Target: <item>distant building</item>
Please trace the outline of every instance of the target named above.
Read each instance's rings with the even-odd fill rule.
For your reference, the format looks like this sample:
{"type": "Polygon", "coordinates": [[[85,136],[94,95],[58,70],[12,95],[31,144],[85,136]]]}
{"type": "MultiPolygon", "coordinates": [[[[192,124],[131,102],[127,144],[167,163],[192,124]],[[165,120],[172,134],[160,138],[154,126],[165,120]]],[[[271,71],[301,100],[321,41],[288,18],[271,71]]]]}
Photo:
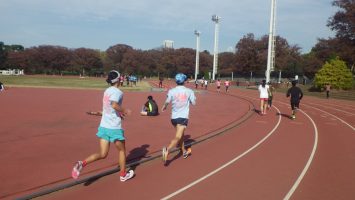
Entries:
{"type": "Polygon", "coordinates": [[[173,45],[174,45],[174,41],[170,40],[164,40],[163,43],[163,48],[174,48],[173,45]]]}
{"type": "Polygon", "coordinates": [[[22,69],[10,69],[6,70],[0,70],[0,75],[24,75],[24,70],[22,69]]]}

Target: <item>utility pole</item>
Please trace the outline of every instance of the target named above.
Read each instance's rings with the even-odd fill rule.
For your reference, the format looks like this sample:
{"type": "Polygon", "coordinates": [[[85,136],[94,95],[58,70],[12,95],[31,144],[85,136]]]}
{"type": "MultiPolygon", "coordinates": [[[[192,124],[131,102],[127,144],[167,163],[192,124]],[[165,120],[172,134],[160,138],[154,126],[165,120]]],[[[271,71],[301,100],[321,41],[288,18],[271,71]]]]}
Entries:
{"type": "Polygon", "coordinates": [[[275,36],[276,22],[275,24],[276,18],[276,8],[275,10],[276,4],[276,0],[271,0],[271,12],[270,23],[269,32],[268,49],[267,68],[265,73],[266,77],[266,81],[267,83],[270,82],[270,72],[274,70],[275,62],[275,51],[276,41],[275,36]]]}
{"type": "Polygon", "coordinates": [[[196,30],[195,29],[194,33],[197,37],[196,46],[196,56],[195,71],[195,81],[197,80],[197,76],[199,72],[199,53],[200,49],[199,51],[200,47],[200,36],[201,32],[196,30]]]}
{"type": "Polygon", "coordinates": [[[219,25],[220,17],[216,15],[213,15],[212,17],[212,21],[215,22],[215,30],[214,45],[214,49],[213,66],[212,79],[214,82],[215,78],[216,73],[217,75],[218,61],[218,39],[219,29],[219,25]]]}

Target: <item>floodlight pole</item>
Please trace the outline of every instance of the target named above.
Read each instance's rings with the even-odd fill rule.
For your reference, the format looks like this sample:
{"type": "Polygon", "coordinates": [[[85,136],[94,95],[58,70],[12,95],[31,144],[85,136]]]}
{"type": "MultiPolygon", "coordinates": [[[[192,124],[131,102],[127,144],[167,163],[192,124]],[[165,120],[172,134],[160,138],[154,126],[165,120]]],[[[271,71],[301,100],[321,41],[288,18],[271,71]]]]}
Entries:
{"type": "Polygon", "coordinates": [[[194,34],[197,36],[196,41],[196,56],[195,71],[195,81],[197,80],[197,76],[199,72],[199,53],[200,49],[199,51],[200,47],[200,36],[201,32],[196,30],[195,29],[194,34]]]}
{"type": "Polygon", "coordinates": [[[275,23],[276,13],[275,8],[276,4],[276,0],[271,0],[271,11],[270,24],[269,31],[268,50],[267,65],[267,69],[265,73],[266,77],[266,82],[270,82],[270,72],[274,70],[275,60],[275,31],[276,27],[275,23]]]}
{"type": "Polygon", "coordinates": [[[215,78],[216,73],[217,75],[218,59],[218,39],[219,29],[219,25],[220,17],[216,15],[213,15],[212,17],[212,21],[215,22],[215,32],[214,45],[214,49],[213,66],[212,79],[214,82],[215,78]]]}

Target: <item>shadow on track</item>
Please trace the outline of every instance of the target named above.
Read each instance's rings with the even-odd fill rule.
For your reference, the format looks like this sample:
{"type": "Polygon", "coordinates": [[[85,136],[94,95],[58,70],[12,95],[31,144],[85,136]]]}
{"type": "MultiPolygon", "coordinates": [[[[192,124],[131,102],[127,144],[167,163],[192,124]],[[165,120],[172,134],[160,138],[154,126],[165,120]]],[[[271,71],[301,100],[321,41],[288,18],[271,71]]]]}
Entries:
{"type": "Polygon", "coordinates": [[[277,116],[282,115],[280,116],[285,117],[289,119],[291,118],[291,115],[280,113],[276,113],[277,116]]]}
{"type": "MultiPolygon", "coordinates": [[[[186,149],[191,148],[192,144],[194,144],[196,142],[193,138],[192,140],[190,135],[185,135],[184,138],[185,147],[186,149]]],[[[165,164],[166,167],[170,165],[170,163],[177,159],[181,157],[183,153],[182,152],[180,149],[177,148],[175,149],[171,153],[178,151],[178,153],[174,155],[174,157],[172,159],[168,160],[167,161],[165,164]]],[[[191,153],[190,157],[192,155],[191,153]]]]}
{"type": "MultiPolygon", "coordinates": [[[[140,160],[145,159],[143,158],[149,158],[149,156],[147,157],[148,151],[149,153],[148,149],[150,145],[146,144],[144,144],[139,147],[132,149],[129,153],[126,159],[127,162],[132,163],[139,163],[131,166],[130,169],[135,170],[137,166],[139,166],[140,160]]],[[[84,186],[88,186],[92,184],[96,181],[103,177],[104,176],[97,176],[99,177],[94,177],[87,180],[84,184],[84,186]]]]}

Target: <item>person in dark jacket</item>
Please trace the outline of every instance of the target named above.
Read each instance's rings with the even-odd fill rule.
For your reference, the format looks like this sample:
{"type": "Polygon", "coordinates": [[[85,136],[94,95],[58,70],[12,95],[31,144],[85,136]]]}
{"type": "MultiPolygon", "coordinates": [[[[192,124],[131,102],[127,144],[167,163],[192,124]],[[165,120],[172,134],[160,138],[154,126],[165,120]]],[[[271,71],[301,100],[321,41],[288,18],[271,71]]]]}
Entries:
{"type": "Polygon", "coordinates": [[[299,105],[300,101],[303,97],[303,93],[301,89],[300,88],[296,86],[297,82],[297,80],[293,80],[295,81],[292,81],[292,86],[287,92],[287,97],[291,97],[290,100],[291,107],[292,111],[291,117],[289,118],[294,119],[296,118],[296,112],[298,108],[299,110],[299,105]]]}
{"type": "Polygon", "coordinates": [[[148,96],[148,101],[145,103],[141,113],[141,115],[146,116],[155,116],[159,115],[158,107],[156,102],[155,101],[152,96],[148,96]]]}

